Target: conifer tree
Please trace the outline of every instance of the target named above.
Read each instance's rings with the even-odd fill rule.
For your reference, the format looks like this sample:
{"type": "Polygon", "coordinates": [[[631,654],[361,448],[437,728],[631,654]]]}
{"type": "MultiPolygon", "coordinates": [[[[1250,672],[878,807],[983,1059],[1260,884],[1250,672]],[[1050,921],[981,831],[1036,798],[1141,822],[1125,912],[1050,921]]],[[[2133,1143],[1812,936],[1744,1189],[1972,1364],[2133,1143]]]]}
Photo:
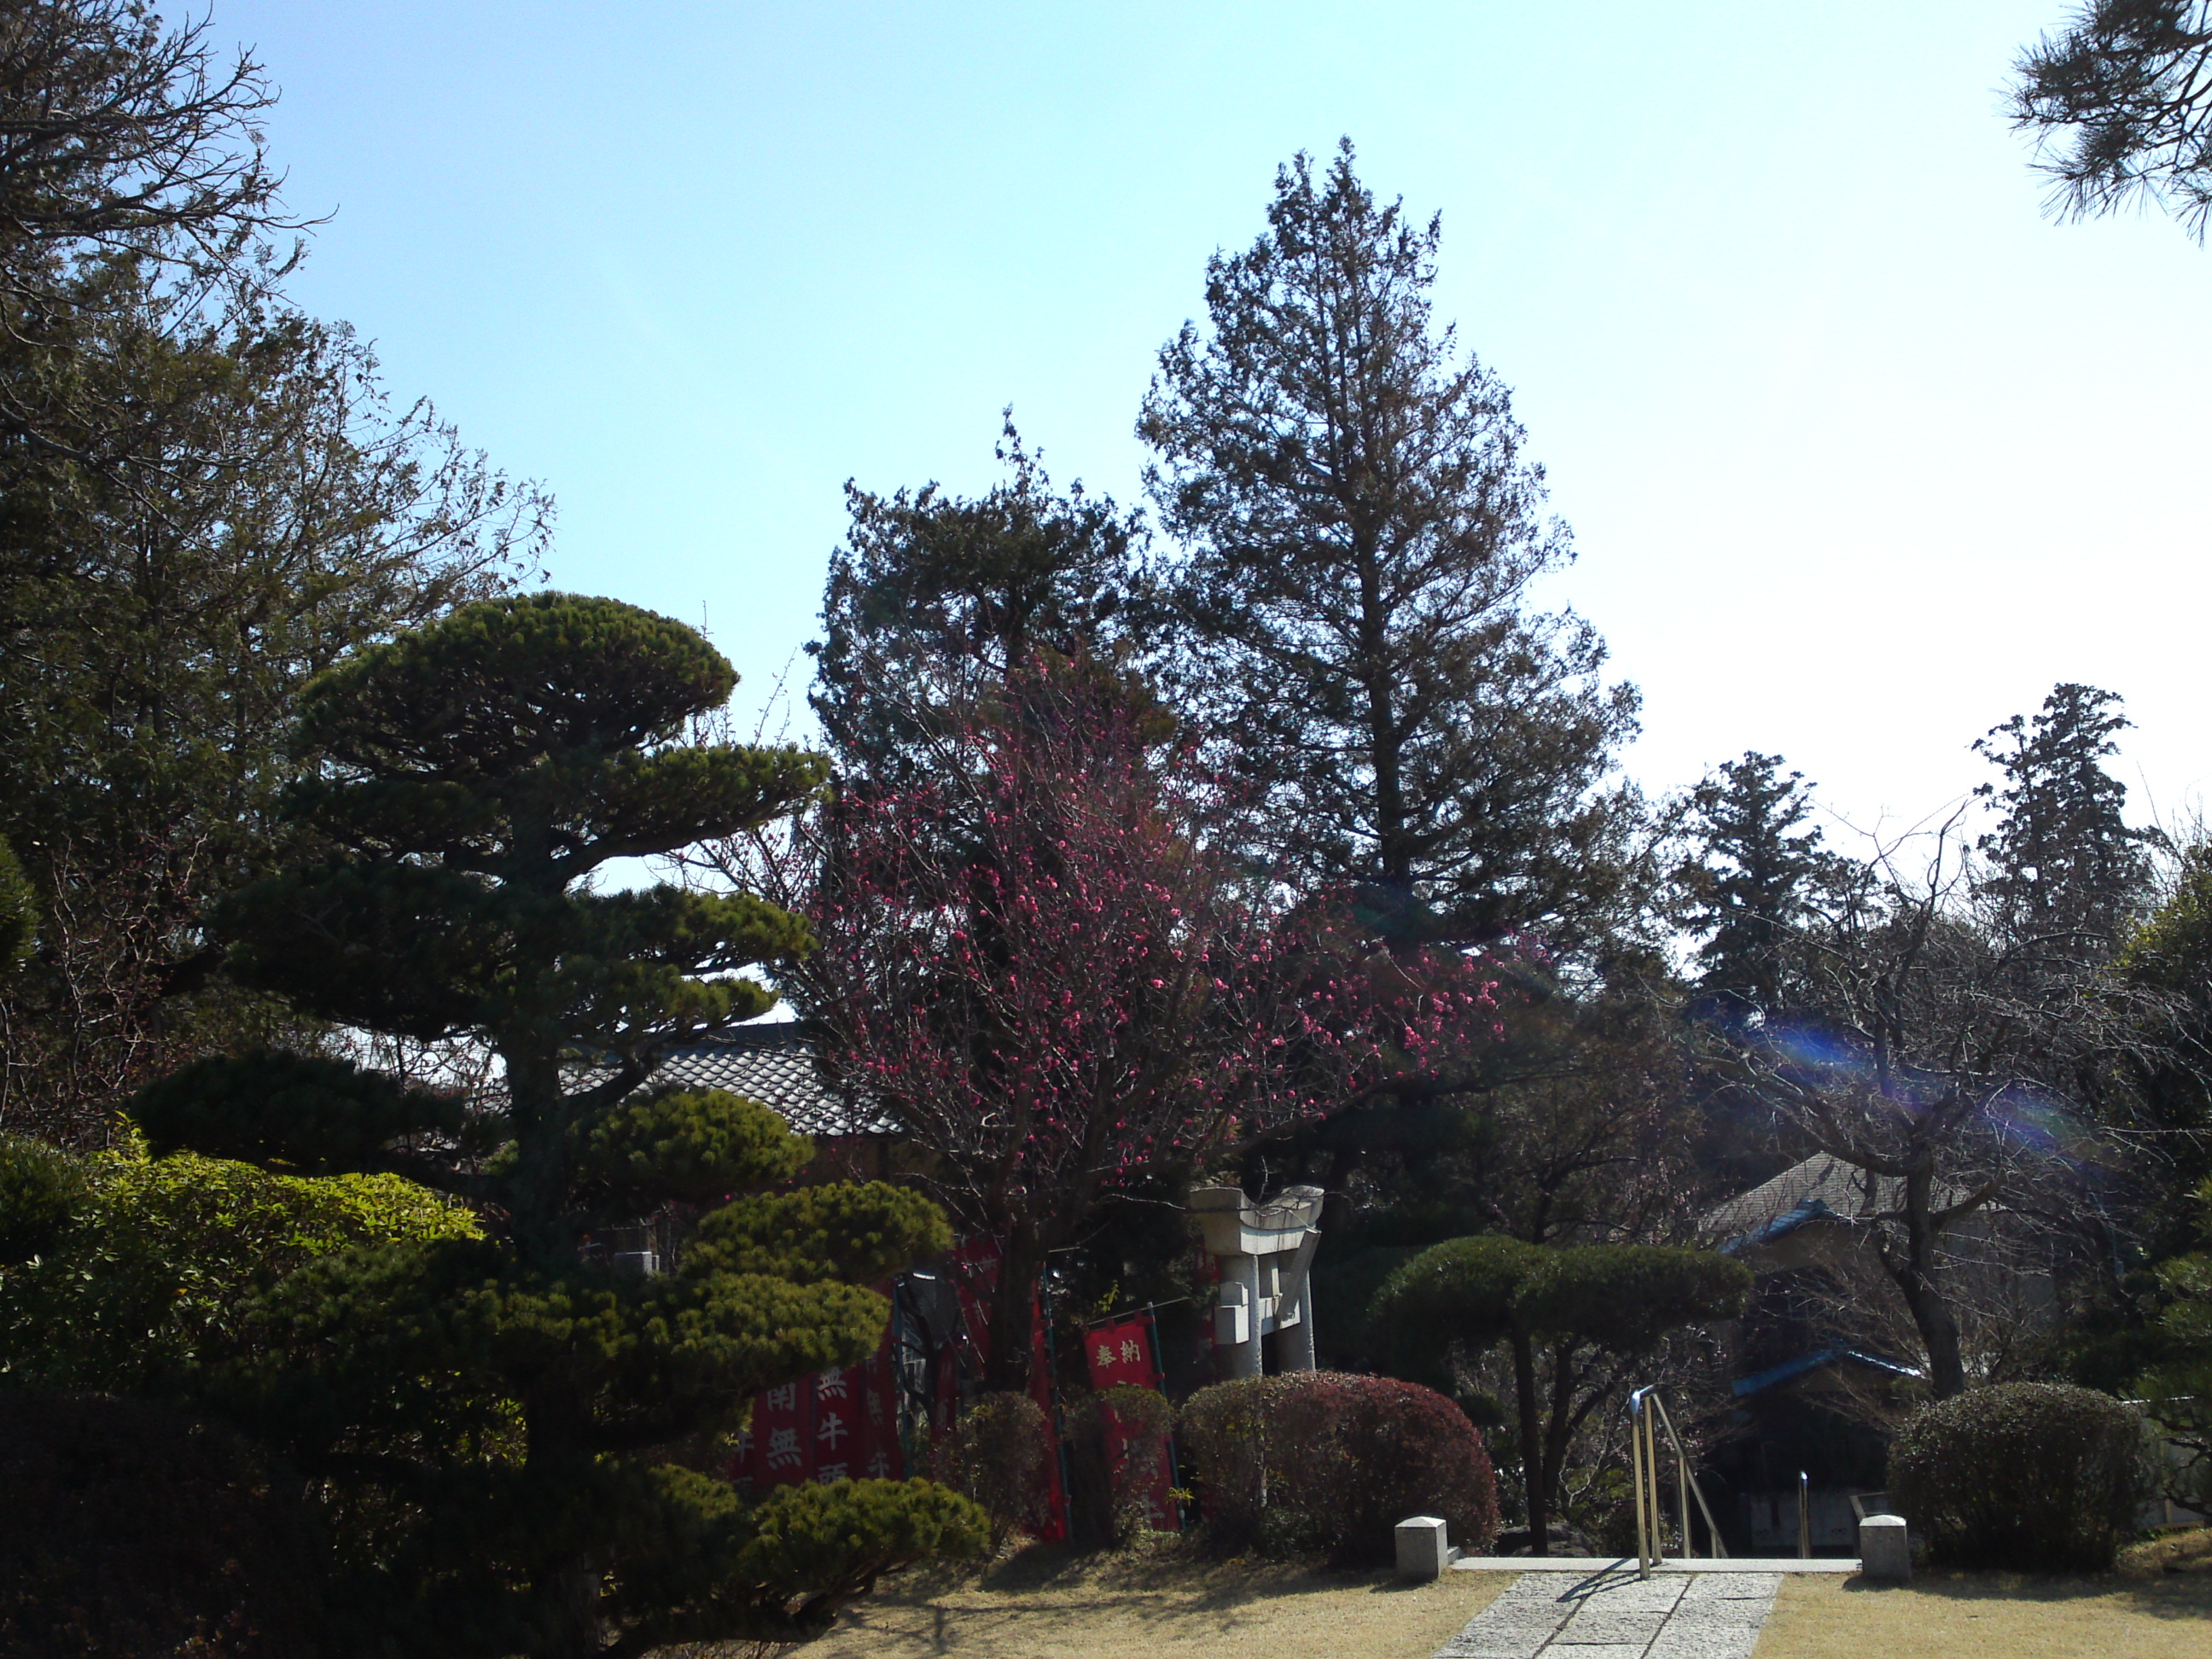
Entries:
{"type": "Polygon", "coordinates": [[[933,484],[884,496],[847,485],[851,526],[846,544],[832,555],[822,609],[824,638],[809,644],[818,677],[810,698],[837,765],[839,792],[913,787],[933,780],[964,721],[1042,662],[1090,661],[1110,671],[1136,654],[1132,602],[1141,592],[1140,524],[1077,483],[1056,492],[1038,454],[1024,447],[1009,415],[997,453],[1010,477],[978,498],[955,497],[933,484]]]}
{"type": "Polygon", "coordinates": [[[1386,930],[1466,944],[1533,930],[1563,943],[1590,930],[1613,890],[1612,836],[1625,803],[1600,791],[1615,750],[1634,731],[1634,690],[1601,683],[1604,645],[1584,621],[1531,608],[1530,585],[1572,557],[1566,527],[1544,515],[1544,471],[1527,459],[1507,388],[1431,318],[1439,222],[1409,222],[1399,204],[1381,205],[1357,177],[1349,141],[1324,171],[1302,155],[1279,173],[1267,232],[1249,251],[1208,262],[1206,332],[1190,323],[1164,347],[1138,428],[1158,457],[1147,484],[1189,558],[1171,583],[1182,685],[1211,730],[1237,734],[1246,770],[1267,794],[1275,848],[1312,880],[1366,884],[1386,930]]]}
{"type": "Polygon", "coordinates": [[[347,659],[304,694],[297,741],[324,763],[290,795],[289,811],[336,851],[243,890],[222,910],[235,973],[322,1019],[415,1039],[477,1038],[501,1060],[504,1098],[467,1107],[345,1067],[269,1054],[205,1062],[143,1091],[135,1113],[150,1140],[295,1170],[398,1169],[474,1206],[485,1236],[363,1250],[295,1274],[269,1298],[266,1366],[234,1377],[230,1404],[342,1495],[361,1545],[337,1603],[341,1652],[575,1659],[691,1640],[805,1640],[888,1566],[970,1540],[978,1520],[965,1501],[920,1481],[787,1488],[749,1508],[695,1451],[735,1431],[757,1391],[874,1351],[888,1309],[866,1285],[949,1243],[942,1218],[923,1199],[878,1183],[787,1189],[810,1149],[764,1107],[722,1093],[637,1093],[665,1052],[767,1010],[775,998],[742,970],[805,949],[805,926],[757,898],[659,887],[598,892],[586,879],[610,859],[658,854],[786,814],[819,789],[823,768],[811,755],[684,741],[735,684],[730,665],[690,628],[615,601],[547,593],[480,603],[347,659]],[[588,1235],[676,1204],[703,1211],[669,1273],[629,1279],[585,1259],[588,1235]]]}
{"type": "Polygon", "coordinates": [[[1698,841],[1697,856],[1677,877],[1689,905],[1686,919],[1692,932],[1705,935],[1698,952],[1703,987],[1762,1010],[1775,1011],[1784,998],[1789,939],[1793,927],[1814,913],[1823,897],[1849,878],[1849,862],[1824,850],[1819,828],[1806,825],[1812,808],[1802,772],[1782,773],[1782,757],[1748,751],[1701,782],[1692,796],[1693,832],[1698,841]]]}
{"type": "Polygon", "coordinates": [[[1983,784],[1975,793],[1998,804],[2001,821],[1976,844],[1989,865],[1980,889],[1996,903],[2002,926],[2040,963],[2099,963],[2118,949],[2148,889],[2147,835],[2127,825],[2122,816],[2126,788],[2104,769],[2104,758],[2117,752],[2115,737],[2128,726],[2118,695],[2084,684],[2057,684],[2033,719],[2015,714],[1975,742],[1973,749],[2002,769],[2004,782],[1983,784]]]}

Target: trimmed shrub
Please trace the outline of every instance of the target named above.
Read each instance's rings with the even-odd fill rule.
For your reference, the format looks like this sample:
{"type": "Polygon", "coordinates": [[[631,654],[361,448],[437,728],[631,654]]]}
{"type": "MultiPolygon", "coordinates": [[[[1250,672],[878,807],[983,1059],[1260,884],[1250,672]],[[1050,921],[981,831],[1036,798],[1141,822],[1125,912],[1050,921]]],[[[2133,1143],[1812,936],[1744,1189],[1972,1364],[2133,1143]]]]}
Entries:
{"type": "Polygon", "coordinates": [[[1890,1449],[1889,1494],[1924,1544],[1932,1564],[1955,1567],[2039,1571],[2101,1571],[2111,1568],[2118,1543],[2134,1529],[2136,1511],[2153,1489],[2151,1447],[2145,1424],[2136,1411],[2108,1395],[2065,1384],[2014,1383],[1978,1389],[1922,1407],[1906,1421],[1890,1449]]]}
{"type": "Polygon", "coordinates": [[[55,1397],[0,1392],[0,1649],[18,1659],[305,1659],[314,1653],[325,1565],[313,1519],[292,1486],[272,1480],[255,1452],[234,1435],[149,1405],[91,1396],[55,1397]]]}
{"type": "Polygon", "coordinates": [[[1330,1372],[1306,1372],[1227,1382],[1201,1390],[1185,1404],[1180,1423],[1193,1453],[1213,1544],[1227,1550],[1253,1546],[1285,1553],[1322,1553],[1339,1566],[1376,1565],[1391,1559],[1395,1524],[1413,1514],[1443,1516],[1455,1543],[1473,1553],[1488,1550],[1498,1527],[1494,1474],[1483,1439],[1453,1402],[1431,1389],[1397,1379],[1330,1372]]]}
{"type": "Polygon", "coordinates": [[[991,1547],[995,1550],[1011,1534],[1039,1526],[1047,1494],[1044,1462],[1055,1449],[1044,1412],[1025,1394],[1006,1392],[982,1395],[969,1407],[939,1449],[937,1477],[975,1501],[989,1518],[991,1547]]]}

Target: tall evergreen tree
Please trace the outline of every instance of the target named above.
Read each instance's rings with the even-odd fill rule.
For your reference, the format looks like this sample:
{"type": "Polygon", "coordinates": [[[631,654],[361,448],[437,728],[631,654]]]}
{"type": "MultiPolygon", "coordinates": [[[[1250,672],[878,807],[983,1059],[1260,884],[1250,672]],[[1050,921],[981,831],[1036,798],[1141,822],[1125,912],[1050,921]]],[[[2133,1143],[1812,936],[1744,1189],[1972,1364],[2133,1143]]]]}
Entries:
{"type": "Polygon", "coordinates": [[[309,684],[296,739],[321,765],[290,793],[290,810],[339,851],[247,887],[222,912],[238,974],[325,1020],[425,1040],[472,1036],[499,1055],[504,1097],[473,1110],[331,1062],[270,1054],[204,1062],[144,1091],[135,1111],[151,1141],[295,1170],[398,1170],[474,1206],[486,1237],[374,1249],[295,1274],[272,1297],[270,1370],[241,1382],[240,1410],[375,1524],[341,1601],[343,1632],[365,1653],[579,1659],[682,1641],[806,1639],[885,1568],[971,1535],[966,1503],[918,1482],[787,1489],[750,1510],[715,1475],[679,1462],[676,1448],[735,1432],[757,1391],[874,1351],[889,1310],[866,1285],[950,1242],[927,1201],[879,1183],[785,1188],[811,1149],[763,1107],[726,1094],[635,1093],[666,1050],[767,1010],[774,996],[742,971],[806,948],[804,924],[754,897],[671,888],[595,892],[588,878],[610,859],[656,854],[787,813],[821,787],[823,764],[803,752],[692,744],[682,734],[726,700],[736,676],[695,631],[616,601],[544,593],[470,605],[432,626],[357,653],[309,684]],[[704,1209],[672,1274],[629,1279],[584,1259],[586,1236],[673,1204],[704,1209]]]}
{"type": "Polygon", "coordinates": [[[1823,849],[1821,830],[1806,823],[1813,808],[1802,772],[1782,773],[1783,757],[1749,750],[1699,783],[1690,799],[1696,854],[1677,878],[1688,907],[1684,919],[1692,933],[1705,936],[1698,951],[1702,987],[1761,1010],[1775,1011],[1784,1000],[1790,934],[1850,873],[1849,862],[1823,849]]]}
{"type": "Polygon", "coordinates": [[[1237,733],[1249,767],[1270,795],[1279,849],[1311,878],[1367,884],[1381,904],[1434,936],[1467,942],[1534,928],[1571,936],[1606,897],[1607,838],[1619,803],[1599,792],[1616,749],[1634,730],[1635,692],[1601,683],[1604,647],[1585,622],[1529,608],[1530,585],[1571,557],[1566,528],[1543,515],[1543,471],[1526,459],[1506,388],[1431,319],[1439,222],[1417,226],[1360,184],[1348,140],[1321,173],[1304,155],[1279,173],[1267,233],[1243,254],[1217,254],[1207,265],[1208,330],[1188,325],[1164,349],[1138,428],[1158,458],[1146,478],[1168,526],[1189,549],[1171,593],[1185,684],[1215,730],[1237,733]]]}
{"type": "Polygon", "coordinates": [[[1976,794],[1996,803],[2001,816],[1996,828],[1976,842],[1988,866],[1980,885],[1996,905],[2002,925],[2040,961],[2100,962],[2118,948],[2148,889],[2148,836],[2124,822],[2124,786],[2104,769],[2103,760],[2117,751],[2116,734],[2128,726],[2118,695],[2086,685],[2062,682],[2033,718],[2014,715],[1975,742],[1973,749],[2002,769],[2003,782],[1979,785],[1976,794]]]}

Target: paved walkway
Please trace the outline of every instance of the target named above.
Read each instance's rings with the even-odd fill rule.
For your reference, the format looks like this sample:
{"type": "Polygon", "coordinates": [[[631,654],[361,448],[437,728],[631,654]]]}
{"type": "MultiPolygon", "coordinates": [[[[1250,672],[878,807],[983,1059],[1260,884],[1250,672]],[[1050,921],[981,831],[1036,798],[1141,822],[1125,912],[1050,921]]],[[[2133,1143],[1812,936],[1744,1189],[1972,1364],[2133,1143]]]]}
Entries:
{"type": "Polygon", "coordinates": [[[1748,1659],[1781,1583],[1781,1574],[1767,1572],[1661,1573],[1640,1581],[1632,1568],[1577,1578],[1548,1572],[1525,1572],[1437,1654],[1436,1659],[1748,1659]]]}

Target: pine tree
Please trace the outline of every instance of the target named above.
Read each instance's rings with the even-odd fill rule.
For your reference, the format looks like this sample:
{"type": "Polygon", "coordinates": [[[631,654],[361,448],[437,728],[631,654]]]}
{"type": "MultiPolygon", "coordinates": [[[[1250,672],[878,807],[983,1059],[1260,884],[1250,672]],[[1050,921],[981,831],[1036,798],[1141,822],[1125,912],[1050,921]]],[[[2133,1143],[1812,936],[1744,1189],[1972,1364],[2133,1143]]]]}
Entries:
{"type": "Polygon", "coordinates": [[[1530,584],[1571,559],[1567,530],[1543,515],[1543,471],[1526,459],[1506,388],[1431,320],[1439,222],[1417,227],[1359,183],[1348,140],[1322,174],[1302,155],[1279,173],[1267,232],[1246,253],[1215,256],[1207,267],[1208,333],[1190,324],[1164,349],[1138,429],[1158,456],[1146,479],[1168,526],[1190,550],[1171,591],[1184,684],[1210,730],[1237,733],[1248,769],[1270,800],[1277,851],[1313,879],[1367,884],[1376,907],[1432,937],[1465,942],[1535,929],[1571,939],[1609,896],[1608,842],[1620,805],[1598,793],[1616,748],[1634,731],[1634,690],[1601,684],[1602,642],[1580,619],[1529,609],[1530,584]]]}
{"type": "Polygon", "coordinates": [[[817,669],[811,700],[838,767],[840,789],[907,788],[927,782],[939,768],[933,744],[958,744],[958,729],[1040,665],[1079,659],[1116,672],[1137,654],[1131,604],[1142,592],[1141,525],[1078,483],[1056,493],[1039,456],[1024,448],[1009,416],[997,453],[1012,477],[976,499],[945,495],[933,484],[884,496],[848,485],[848,540],[832,556],[823,605],[823,638],[809,645],[817,669]]]}
{"type": "Polygon", "coordinates": [[[2115,210],[2133,198],[2157,204],[2174,213],[2201,241],[2212,210],[2212,6],[2204,0],[2085,0],[2059,34],[2045,37],[2019,57],[2013,96],[2014,123],[2047,146],[2063,137],[2065,143],[2040,169],[2055,180],[2052,210],[2076,218],[2115,210]]]}
{"type": "Polygon", "coordinates": [[[338,1603],[339,1627],[362,1652],[574,1659],[689,1640],[805,1640],[885,1568],[974,1535],[966,1502],[918,1482],[783,1489],[757,1508],[674,1451],[735,1431],[757,1390],[874,1351],[888,1308],[866,1285],[949,1243],[941,1217],[921,1198],[878,1183],[783,1189],[811,1151],[764,1107],[721,1093],[637,1093],[665,1051],[765,1011],[775,998],[742,970],[805,949],[804,925],[754,897],[653,888],[599,892],[587,878],[611,859],[657,854],[786,814],[819,789],[824,771],[813,756],[684,741],[735,684],[729,665],[689,628],[615,601],[544,593],[468,605],[434,625],[358,653],[309,684],[296,740],[324,763],[290,794],[290,812],[337,851],[246,888],[220,914],[237,974],[325,1020],[419,1040],[474,1037],[498,1055],[504,1098],[470,1107],[346,1067],[270,1054],[206,1062],[146,1090],[135,1111],[150,1140],[290,1170],[397,1169],[471,1204],[486,1236],[362,1251],[294,1274],[270,1295],[267,1368],[234,1380],[232,1407],[340,1493],[365,1543],[338,1603]],[[584,1259],[587,1236],[673,1205],[704,1211],[671,1274],[628,1279],[584,1259]]]}

